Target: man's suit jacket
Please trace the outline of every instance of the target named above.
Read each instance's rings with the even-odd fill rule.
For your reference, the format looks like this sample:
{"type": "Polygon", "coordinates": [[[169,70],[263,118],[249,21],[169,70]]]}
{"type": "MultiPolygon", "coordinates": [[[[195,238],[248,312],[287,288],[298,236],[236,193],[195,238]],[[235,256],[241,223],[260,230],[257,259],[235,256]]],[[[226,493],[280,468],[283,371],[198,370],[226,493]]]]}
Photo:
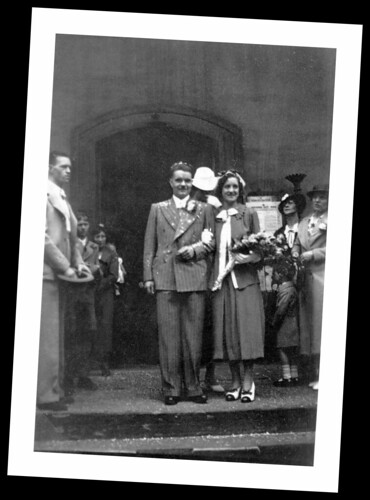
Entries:
{"type": "Polygon", "coordinates": [[[177,258],[176,253],[181,247],[194,244],[201,241],[202,230],[212,228],[213,219],[212,215],[213,207],[202,202],[193,202],[194,209],[190,211],[183,209],[178,210],[172,197],[170,200],[152,204],[146,228],[144,247],[144,270],[143,277],[144,281],[154,280],[156,290],[174,290],[181,292],[203,291],[207,289],[207,249],[201,244],[195,246],[195,256],[189,261],[184,261],[177,258]]]}
{"type": "Polygon", "coordinates": [[[313,251],[313,259],[305,264],[305,275],[303,287],[300,293],[300,323],[301,345],[301,354],[308,354],[320,352],[321,333],[322,321],[325,268],[326,248],[326,235],[327,217],[323,218],[316,226],[313,234],[309,235],[308,228],[310,217],[306,217],[299,222],[298,233],[292,252],[296,252],[300,254],[306,251],[313,251]]]}
{"type": "Polygon", "coordinates": [[[82,242],[79,238],[77,244],[78,249],[80,253],[85,264],[87,264],[94,276],[100,267],[99,264],[99,246],[94,242],[88,240],[85,247],[82,242]]]}
{"type": "Polygon", "coordinates": [[[43,279],[52,280],[56,280],[56,274],[62,274],[70,267],[76,267],[83,262],[82,258],[77,246],[77,221],[75,216],[69,203],[67,202],[70,218],[71,231],[68,232],[64,213],[64,209],[60,202],[60,198],[55,196],[48,188],[47,200],[45,238],[43,279]]]}
{"type": "Polygon", "coordinates": [[[317,225],[313,234],[309,235],[308,228],[310,217],[309,215],[301,220],[298,226],[298,233],[292,251],[300,254],[306,251],[313,251],[313,261],[309,265],[312,269],[313,272],[323,270],[325,262],[326,252],[326,233],[327,217],[323,217],[317,225]],[[320,229],[321,223],[325,229],[320,229]]]}

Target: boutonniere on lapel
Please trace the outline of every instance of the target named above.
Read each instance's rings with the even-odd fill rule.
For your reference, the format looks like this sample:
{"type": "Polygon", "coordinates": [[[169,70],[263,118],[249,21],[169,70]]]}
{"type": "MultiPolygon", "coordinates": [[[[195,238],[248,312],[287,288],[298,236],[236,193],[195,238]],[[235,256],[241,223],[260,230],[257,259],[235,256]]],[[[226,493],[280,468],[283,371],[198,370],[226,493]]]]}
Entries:
{"type": "Polygon", "coordinates": [[[197,207],[197,203],[196,201],[191,199],[192,200],[189,200],[186,206],[186,208],[187,212],[191,213],[195,213],[197,207]]]}

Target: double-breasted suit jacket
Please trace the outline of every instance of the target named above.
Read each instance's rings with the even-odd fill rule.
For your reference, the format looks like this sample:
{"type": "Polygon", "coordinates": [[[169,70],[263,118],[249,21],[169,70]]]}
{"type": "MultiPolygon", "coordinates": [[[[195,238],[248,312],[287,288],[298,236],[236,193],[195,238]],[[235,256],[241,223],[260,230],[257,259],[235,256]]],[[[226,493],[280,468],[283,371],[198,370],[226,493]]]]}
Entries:
{"type": "Polygon", "coordinates": [[[195,244],[201,240],[202,229],[211,228],[213,223],[213,207],[202,202],[195,202],[193,212],[182,209],[178,210],[173,199],[169,200],[151,205],[145,236],[144,247],[144,270],[143,277],[144,281],[154,280],[156,290],[175,290],[179,292],[206,291],[207,287],[207,252],[204,246],[195,244]],[[194,245],[195,255],[190,261],[184,261],[177,258],[176,254],[179,249],[187,245],[194,245]]]}
{"type": "Polygon", "coordinates": [[[313,259],[305,264],[304,283],[299,295],[300,299],[299,315],[301,340],[300,341],[302,354],[316,354],[320,353],[322,320],[326,249],[327,215],[325,213],[309,231],[310,216],[303,218],[299,224],[297,237],[292,252],[300,254],[306,251],[312,251],[313,259]]]}
{"type": "Polygon", "coordinates": [[[81,255],[77,247],[77,221],[68,201],[62,198],[60,188],[49,180],[47,196],[44,255],[42,300],[40,334],[37,397],[38,403],[50,403],[58,401],[64,394],[63,388],[64,372],[64,328],[65,298],[64,289],[57,278],[57,274],[62,274],[70,267],[76,267],[83,262],[81,255]]]}
{"type": "Polygon", "coordinates": [[[205,295],[207,288],[208,267],[206,260],[208,251],[201,241],[202,230],[211,228],[213,207],[204,203],[192,201],[193,210],[177,209],[174,199],[151,205],[144,241],[144,268],[143,277],[144,281],[154,281],[156,293],[159,346],[159,355],[162,379],[162,389],[165,396],[181,396],[182,386],[190,397],[202,394],[199,377],[205,306],[205,295]],[[192,244],[195,253],[191,260],[185,261],[178,258],[177,253],[180,248],[192,244]]]}

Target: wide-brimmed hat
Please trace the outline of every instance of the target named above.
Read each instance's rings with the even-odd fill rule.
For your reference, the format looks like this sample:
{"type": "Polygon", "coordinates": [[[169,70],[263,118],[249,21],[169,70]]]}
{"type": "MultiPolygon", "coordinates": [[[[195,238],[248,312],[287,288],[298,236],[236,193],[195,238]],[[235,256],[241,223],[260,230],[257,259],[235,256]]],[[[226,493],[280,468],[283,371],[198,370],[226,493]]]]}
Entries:
{"type": "Polygon", "coordinates": [[[313,195],[313,194],[318,192],[327,193],[328,195],[329,189],[329,185],[327,184],[317,184],[319,185],[314,185],[312,189],[311,190],[307,192],[307,197],[308,195],[311,199],[313,195]]]}
{"type": "Polygon", "coordinates": [[[218,179],[210,168],[201,166],[203,167],[198,167],[194,175],[192,184],[195,187],[204,191],[213,191],[217,185],[218,179]]]}
{"type": "Polygon", "coordinates": [[[280,202],[278,206],[278,210],[283,214],[283,208],[286,202],[290,200],[294,201],[296,205],[298,213],[302,213],[306,206],[306,200],[305,196],[301,193],[287,193],[282,196],[282,197],[280,202]]]}

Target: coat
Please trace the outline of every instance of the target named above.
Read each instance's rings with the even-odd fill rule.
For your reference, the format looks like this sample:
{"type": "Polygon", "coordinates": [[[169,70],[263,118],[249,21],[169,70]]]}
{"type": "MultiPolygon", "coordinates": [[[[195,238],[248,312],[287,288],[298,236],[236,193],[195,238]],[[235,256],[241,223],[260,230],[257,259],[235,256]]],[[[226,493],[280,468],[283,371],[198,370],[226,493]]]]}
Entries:
{"type": "Polygon", "coordinates": [[[64,394],[63,388],[64,372],[64,333],[65,287],[60,285],[57,274],[62,274],[70,267],[76,267],[83,262],[77,246],[77,221],[68,202],[66,206],[61,203],[61,199],[55,192],[53,183],[49,182],[47,196],[44,255],[43,282],[40,330],[37,396],[38,403],[48,403],[58,401],[64,394]],[[67,230],[67,224],[65,210],[69,211],[70,231],[67,230]]]}
{"type": "Polygon", "coordinates": [[[207,251],[203,245],[194,245],[195,255],[190,261],[184,261],[177,258],[176,253],[181,247],[194,244],[201,241],[202,231],[211,227],[213,219],[213,207],[202,202],[195,202],[193,211],[177,210],[173,198],[163,202],[152,204],[150,211],[146,228],[144,244],[143,281],[154,281],[156,290],[173,290],[179,292],[205,291],[207,287],[207,281],[208,269],[206,259],[207,251]]]}
{"type": "Polygon", "coordinates": [[[117,282],[119,274],[119,264],[118,257],[117,253],[113,245],[106,244],[98,254],[100,254],[99,261],[101,273],[101,277],[97,281],[97,293],[103,292],[107,290],[114,290],[114,284],[117,282]]]}
{"type": "Polygon", "coordinates": [[[294,282],[286,282],[278,286],[276,302],[276,307],[273,320],[273,326],[276,333],[276,347],[287,347],[298,346],[299,342],[298,313],[298,298],[297,291],[293,283],[294,282]]]}
{"type": "Polygon", "coordinates": [[[326,237],[327,217],[325,214],[316,226],[312,235],[309,234],[308,228],[310,216],[306,217],[299,222],[297,238],[291,252],[300,254],[306,251],[313,251],[313,260],[305,264],[304,281],[303,287],[299,295],[300,300],[299,311],[299,316],[301,337],[300,341],[302,354],[320,354],[322,319],[325,268],[326,248],[326,237]]]}
{"type": "MultiPolygon", "coordinates": [[[[234,266],[234,271],[238,289],[235,289],[231,281],[230,274],[225,278],[221,288],[212,295],[214,351],[213,356],[215,360],[227,359],[232,360],[247,360],[256,359],[264,356],[264,344],[265,322],[264,309],[258,274],[254,264],[240,264],[234,266]]],[[[237,207],[238,214],[231,216],[231,239],[239,239],[246,234],[251,234],[259,232],[258,213],[239,203],[237,207]]],[[[219,256],[218,252],[223,222],[215,218],[214,230],[216,245],[216,253],[214,257],[214,263],[209,283],[211,289],[217,277],[219,272],[219,256]]]]}
{"type": "Polygon", "coordinates": [[[57,274],[62,274],[70,267],[76,267],[83,262],[82,257],[78,249],[77,242],[77,221],[75,216],[69,203],[67,202],[68,209],[70,214],[71,229],[70,234],[67,230],[63,207],[60,204],[60,200],[48,189],[47,196],[46,221],[45,234],[44,257],[43,279],[51,280],[55,280],[57,274]]]}
{"type": "MultiPolygon", "coordinates": [[[[247,233],[248,235],[258,233],[260,230],[258,215],[255,211],[248,208],[244,205],[238,204],[237,208],[238,214],[231,217],[231,235],[233,239],[238,240],[247,233]]],[[[259,284],[259,279],[258,274],[254,266],[247,264],[237,265],[234,267],[234,271],[239,290],[253,284],[259,284]]],[[[211,289],[218,276],[219,272],[219,263],[217,253],[217,248],[219,247],[221,231],[223,224],[220,220],[214,218],[214,230],[216,245],[216,254],[214,257],[214,263],[209,281],[209,286],[211,289]]],[[[221,207],[215,211],[215,215],[221,211],[221,207]]]]}

